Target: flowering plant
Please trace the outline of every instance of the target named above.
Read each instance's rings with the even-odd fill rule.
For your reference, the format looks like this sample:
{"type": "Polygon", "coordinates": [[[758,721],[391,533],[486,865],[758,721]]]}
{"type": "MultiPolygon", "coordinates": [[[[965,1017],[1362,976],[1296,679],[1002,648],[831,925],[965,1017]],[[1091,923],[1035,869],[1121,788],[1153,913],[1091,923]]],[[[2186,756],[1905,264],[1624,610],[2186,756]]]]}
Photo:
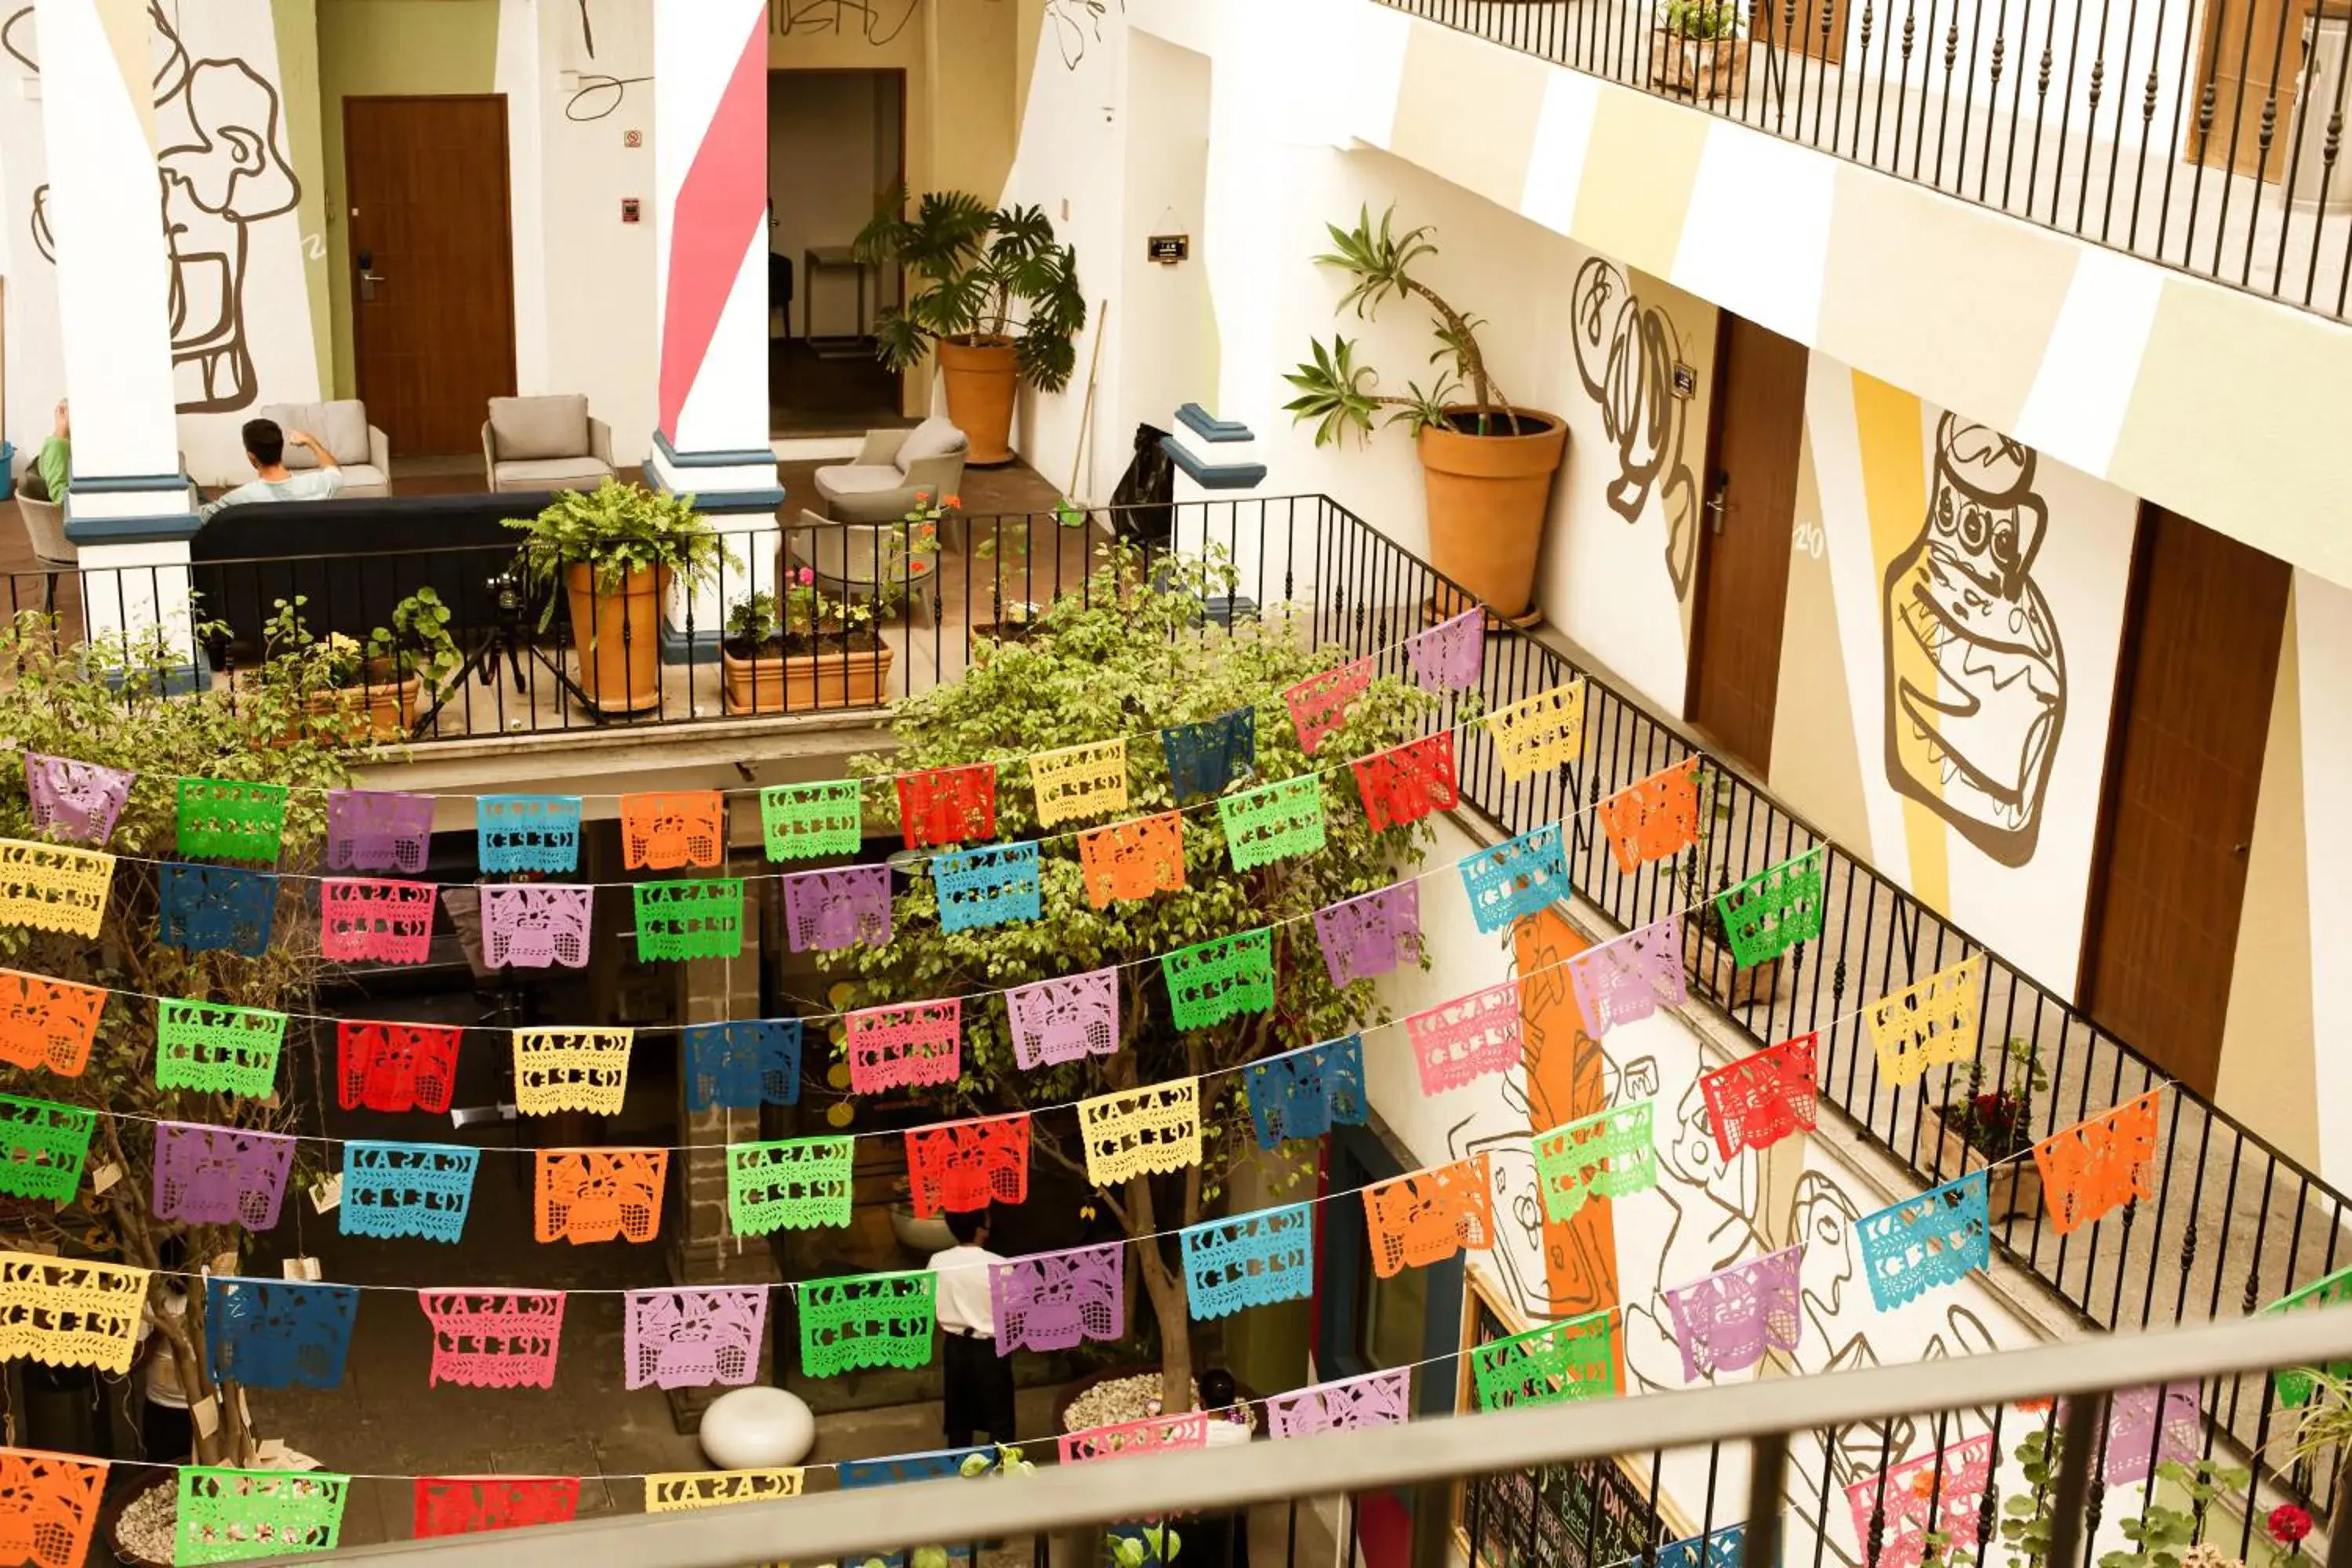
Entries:
{"type": "Polygon", "coordinates": [[[2049,1079],[2032,1045],[2021,1037],[2012,1037],[2004,1044],[1995,1081],[1988,1088],[1983,1062],[1971,1062],[1967,1070],[1963,1094],[1942,1109],[1946,1123],[1976,1151],[1995,1161],[2023,1152],[2032,1144],[2031,1124],[2033,1095],[2049,1088],[2049,1079]]]}
{"type": "Polygon", "coordinates": [[[2278,1505],[2266,1518],[2266,1530],[2274,1541],[2292,1549],[2299,1548],[2300,1543],[2310,1534],[2314,1527],[2312,1516],[2301,1507],[2290,1503],[2278,1505]]]}
{"type": "Polygon", "coordinates": [[[782,600],[768,593],[751,593],[730,607],[725,624],[725,646],[740,658],[764,653],[803,654],[876,645],[877,601],[868,598],[836,599],[820,592],[814,569],[803,564],[790,574],[782,600]]]}

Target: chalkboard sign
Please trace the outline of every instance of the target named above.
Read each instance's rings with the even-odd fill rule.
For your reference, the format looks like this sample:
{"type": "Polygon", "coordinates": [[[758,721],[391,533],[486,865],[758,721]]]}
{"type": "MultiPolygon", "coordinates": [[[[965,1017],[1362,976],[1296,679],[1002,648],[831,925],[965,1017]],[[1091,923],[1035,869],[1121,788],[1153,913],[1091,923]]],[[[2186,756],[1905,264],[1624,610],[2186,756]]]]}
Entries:
{"type": "Polygon", "coordinates": [[[1150,236],[1147,243],[1148,260],[1160,265],[1173,266],[1189,259],[1189,234],[1150,236]]]}

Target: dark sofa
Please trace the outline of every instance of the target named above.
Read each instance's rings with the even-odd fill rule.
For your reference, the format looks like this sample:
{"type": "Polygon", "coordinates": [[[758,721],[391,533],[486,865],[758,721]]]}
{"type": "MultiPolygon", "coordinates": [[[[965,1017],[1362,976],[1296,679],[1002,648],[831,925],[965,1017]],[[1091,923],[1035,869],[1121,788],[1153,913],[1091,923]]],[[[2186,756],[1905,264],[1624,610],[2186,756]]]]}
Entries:
{"type": "Polygon", "coordinates": [[[431,586],[454,611],[453,632],[493,624],[497,610],[486,583],[510,564],[521,536],[505,522],[535,516],[549,503],[549,494],[485,492],[255,504],[225,509],[207,521],[192,541],[193,578],[201,618],[227,624],[229,650],[241,664],[255,656],[277,600],[306,597],[299,613],[314,637],[337,631],[360,638],[390,623],[394,605],[421,587],[431,586]]]}

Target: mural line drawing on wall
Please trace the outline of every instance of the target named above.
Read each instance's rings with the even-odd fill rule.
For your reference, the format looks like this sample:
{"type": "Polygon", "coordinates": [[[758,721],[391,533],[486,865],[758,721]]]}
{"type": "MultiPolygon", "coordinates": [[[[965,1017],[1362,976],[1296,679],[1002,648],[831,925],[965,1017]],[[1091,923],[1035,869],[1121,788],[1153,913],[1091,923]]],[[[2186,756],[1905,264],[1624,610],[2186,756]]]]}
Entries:
{"type": "MultiPolygon", "coordinates": [[[[566,119],[577,123],[591,123],[610,117],[625,104],[629,86],[652,81],[652,75],[625,77],[605,72],[578,71],[575,89],[563,105],[566,119]]],[[[586,58],[596,59],[595,37],[591,0],[578,0],[581,28],[586,58]]]]}
{"type": "MultiPolygon", "coordinates": [[[[1045,26],[1057,43],[1066,68],[1075,69],[1083,60],[1090,43],[1100,42],[1102,24],[1112,10],[1114,0],[1045,0],[1045,26]]],[[[1115,0],[1118,11],[1124,15],[1126,0],[1115,0]]]]}
{"type": "Polygon", "coordinates": [[[912,20],[922,0],[906,0],[896,11],[896,22],[887,20],[892,8],[885,0],[770,0],[771,31],[779,37],[797,32],[837,34],[853,30],[850,23],[867,44],[881,47],[894,42],[912,20]]]}
{"type": "Polygon", "coordinates": [[[1931,496],[1917,538],[1891,562],[1885,577],[1885,748],[1888,782],[1897,792],[1927,806],[1996,862],[2014,868],[2030,862],[2037,846],[2051,772],[2066,714],[2066,676],[2059,627],[2032,570],[2051,520],[2034,484],[2036,453],[1996,431],[1946,412],[1937,424],[1931,496]]]}
{"type": "Polygon", "coordinates": [[[1638,522],[1653,494],[1658,495],[1667,521],[1665,561],[1677,599],[1687,601],[1695,574],[1700,513],[1698,489],[1685,454],[1691,400],[1676,395],[1675,375],[1683,355],[1672,321],[1655,306],[1643,307],[1622,269],[1604,258],[1592,257],[1580,266],[1570,295],[1575,355],[1581,385],[1601,412],[1604,434],[1615,447],[1619,475],[1605,491],[1609,506],[1629,523],[1638,522]]]}
{"type": "MultiPolygon", "coordinates": [[[[163,0],[150,0],[163,220],[172,265],[171,314],[179,413],[224,414],[251,406],[260,396],[247,328],[245,288],[253,226],[294,214],[302,194],[285,140],[285,121],[277,87],[242,58],[192,58],[175,5],[168,16],[163,0]]],[[[37,77],[39,69],[27,5],[0,23],[0,45],[37,77]]],[[[32,238],[42,258],[56,264],[47,184],[32,193],[32,238]]]]}

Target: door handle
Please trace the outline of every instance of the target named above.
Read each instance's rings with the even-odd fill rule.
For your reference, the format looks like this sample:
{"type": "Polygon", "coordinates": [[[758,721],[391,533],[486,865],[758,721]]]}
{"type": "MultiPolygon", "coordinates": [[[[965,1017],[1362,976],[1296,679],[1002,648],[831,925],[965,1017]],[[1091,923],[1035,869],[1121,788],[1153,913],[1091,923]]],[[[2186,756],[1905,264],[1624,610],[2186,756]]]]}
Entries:
{"type": "Polygon", "coordinates": [[[361,296],[362,301],[373,301],[375,298],[376,287],[386,280],[383,275],[372,270],[363,270],[360,274],[361,296]]]}
{"type": "Polygon", "coordinates": [[[1712,496],[1703,504],[1710,518],[1710,531],[1718,536],[1723,532],[1725,516],[1727,510],[1727,475],[1719,475],[1712,496]]]}

